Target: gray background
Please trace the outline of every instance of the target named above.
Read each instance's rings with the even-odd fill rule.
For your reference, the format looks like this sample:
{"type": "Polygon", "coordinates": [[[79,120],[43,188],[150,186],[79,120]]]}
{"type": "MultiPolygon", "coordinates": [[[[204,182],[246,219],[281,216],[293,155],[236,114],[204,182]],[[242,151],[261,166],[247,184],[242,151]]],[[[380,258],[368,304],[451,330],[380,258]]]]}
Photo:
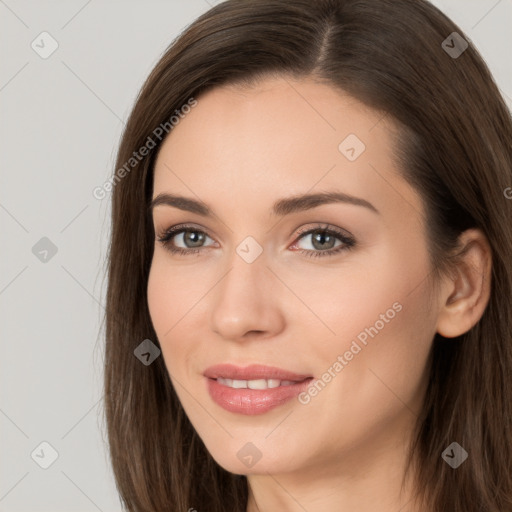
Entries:
{"type": "MultiPolygon", "coordinates": [[[[115,153],[124,124],[141,84],[173,37],[216,2],[203,0],[146,1],[108,0],[38,1],[0,0],[1,67],[0,72],[0,128],[1,158],[0,219],[2,230],[2,249],[0,283],[1,367],[0,427],[1,437],[0,478],[0,511],[116,511],[121,509],[108,460],[102,418],[102,384],[103,334],[100,328],[105,293],[104,264],[109,233],[110,199],[96,200],[91,191],[105,182],[113,171],[115,153]],[[32,40],[47,52],[51,41],[37,37],[45,30],[59,43],[56,51],[45,60],[31,48],[32,40]],[[39,466],[52,462],[52,450],[41,442],[48,442],[59,455],[46,470],[39,466]],[[42,253],[48,246],[47,237],[58,252],[42,253]]],[[[508,104],[512,109],[512,0],[438,0],[433,3],[459,24],[484,56],[508,104]]]]}

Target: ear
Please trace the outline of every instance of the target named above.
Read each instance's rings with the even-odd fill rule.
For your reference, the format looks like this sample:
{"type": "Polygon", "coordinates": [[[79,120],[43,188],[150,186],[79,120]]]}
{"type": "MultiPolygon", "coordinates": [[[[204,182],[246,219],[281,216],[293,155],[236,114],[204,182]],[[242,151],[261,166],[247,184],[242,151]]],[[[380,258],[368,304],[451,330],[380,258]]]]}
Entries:
{"type": "Polygon", "coordinates": [[[481,318],[490,298],[492,263],[492,252],[486,237],[480,229],[470,229],[463,232],[459,238],[460,248],[462,255],[450,277],[445,277],[441,291],[441,309],[438,317],[437,332],[444,337],[450,338],[464,334],[472,328],[481,318]]]}

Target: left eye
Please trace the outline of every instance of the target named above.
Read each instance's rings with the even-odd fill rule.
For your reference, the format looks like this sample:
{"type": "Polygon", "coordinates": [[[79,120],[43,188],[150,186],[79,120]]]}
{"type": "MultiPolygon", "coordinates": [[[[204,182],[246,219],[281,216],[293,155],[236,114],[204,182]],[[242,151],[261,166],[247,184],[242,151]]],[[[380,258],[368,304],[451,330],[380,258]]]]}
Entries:
{"type": "MultiPolygon", "coordinates": [[[[322,227],[318,227],[305,231],[301,232],[291,248],[295,248],[301,240],[311,236],[312,244],[311,242],[312,249],[298,248],[298,251],[306,255],[315,257],[332,255],[351,248],[355,245],[355,240],[350,236],[342,232],[332,228],[322,227]],[[337,240],[339,245],[335,245],[337,240]]],[[[213,241],[205,232],[191,226],[174,226],[165,231],[158,239],[171,253],[177,253],[185,255],[198,253],[201,249],[205,247],[203,244],[207,238],[213,241]],[[175,241],[179,236],[183,247],[176,246],[175,241]]]]}
{"type": "Polygon", "coordinates": [[[306,240],[309,236],[311,241],[309,245],[313,247],[306,250],[329,250],[338,246],[334,245],[336,241],[340,241],[340,236],[334,233],[324,230],[315,229],[317,230],[307,232],[301,235],[298,240],[306,240]]]}
{"type": "MultiPolygon", "coordinates": [[[[300,235],[297,240],[301,240],[311,236],[312,244],[313,249],[299,249],[301,253],[311,257],[328,256],[336,254],[342,251],[350,249],[355,246],[355,240],[350,236],[334,228],[322,227],[317,227],[300,233],[300,235]],[[336,247],[336,240],[341,241],[336,247]]],[[[292,247],[298,244],[296,242],[292,247]]]]}

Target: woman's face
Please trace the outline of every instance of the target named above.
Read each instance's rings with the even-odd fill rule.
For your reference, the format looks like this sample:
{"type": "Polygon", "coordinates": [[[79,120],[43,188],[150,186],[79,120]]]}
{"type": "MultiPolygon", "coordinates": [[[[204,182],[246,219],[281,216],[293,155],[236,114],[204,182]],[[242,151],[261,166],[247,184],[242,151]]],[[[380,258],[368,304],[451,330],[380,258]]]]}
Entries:
{"type": "Polygon", "coordinates": [[[153,199],[167,193],[187,200],[161,202],[152,209],[156,238],[173,226],[187,227],[164,244],[156,239],[148,286],[149,309],[169,375],[188,417],[216,461],[230,472],[247,474],[309,471],[324,475],[346,464],[354,474],[370,461],[399,453],[420,409],[426,382],[426,362],[436,328],[438,305],[427,303],[429,267],[422,201],[416,192],[399,176],[391,140],[391,125],[378,113],[330,87],[309,80],[295,81],[273,78],[247,89],[224,87],[207,92],[173,130],[163,144],[155,166],[153,199]],[[187,254],[171,253],[172,248],[180,249],[187,254]]]}

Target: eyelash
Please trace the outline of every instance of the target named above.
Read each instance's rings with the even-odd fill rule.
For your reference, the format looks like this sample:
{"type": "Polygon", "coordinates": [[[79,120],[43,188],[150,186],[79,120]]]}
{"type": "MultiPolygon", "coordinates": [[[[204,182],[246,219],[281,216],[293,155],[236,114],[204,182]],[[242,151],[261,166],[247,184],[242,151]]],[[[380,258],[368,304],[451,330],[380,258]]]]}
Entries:
{"type": "MultiPolygon", "coordinates": [[[[315,250],[298,249],[298,252],[309,257],[316,257],[333,256],[347,250],[353,249],[356,244],[355,239],[345,234],[336,228],[327,226],[319,226],[312,228],[300,230],[294,244],[303,237],[317,232],[338,238],[343,244],[335,248],[323,251],[315,250]]],[[[174,254],[187,255],[196,254],[200,252],[202,248],[185,249],[172,246],[171,242],[173,238],[179,234],[186,232],[191,232],[200,233],[209,236],[206,232],[189,225],[178,225],[170,228],[165,231],[157,238],[159,242],[163,244],[165,248],[174,254]]]]}

